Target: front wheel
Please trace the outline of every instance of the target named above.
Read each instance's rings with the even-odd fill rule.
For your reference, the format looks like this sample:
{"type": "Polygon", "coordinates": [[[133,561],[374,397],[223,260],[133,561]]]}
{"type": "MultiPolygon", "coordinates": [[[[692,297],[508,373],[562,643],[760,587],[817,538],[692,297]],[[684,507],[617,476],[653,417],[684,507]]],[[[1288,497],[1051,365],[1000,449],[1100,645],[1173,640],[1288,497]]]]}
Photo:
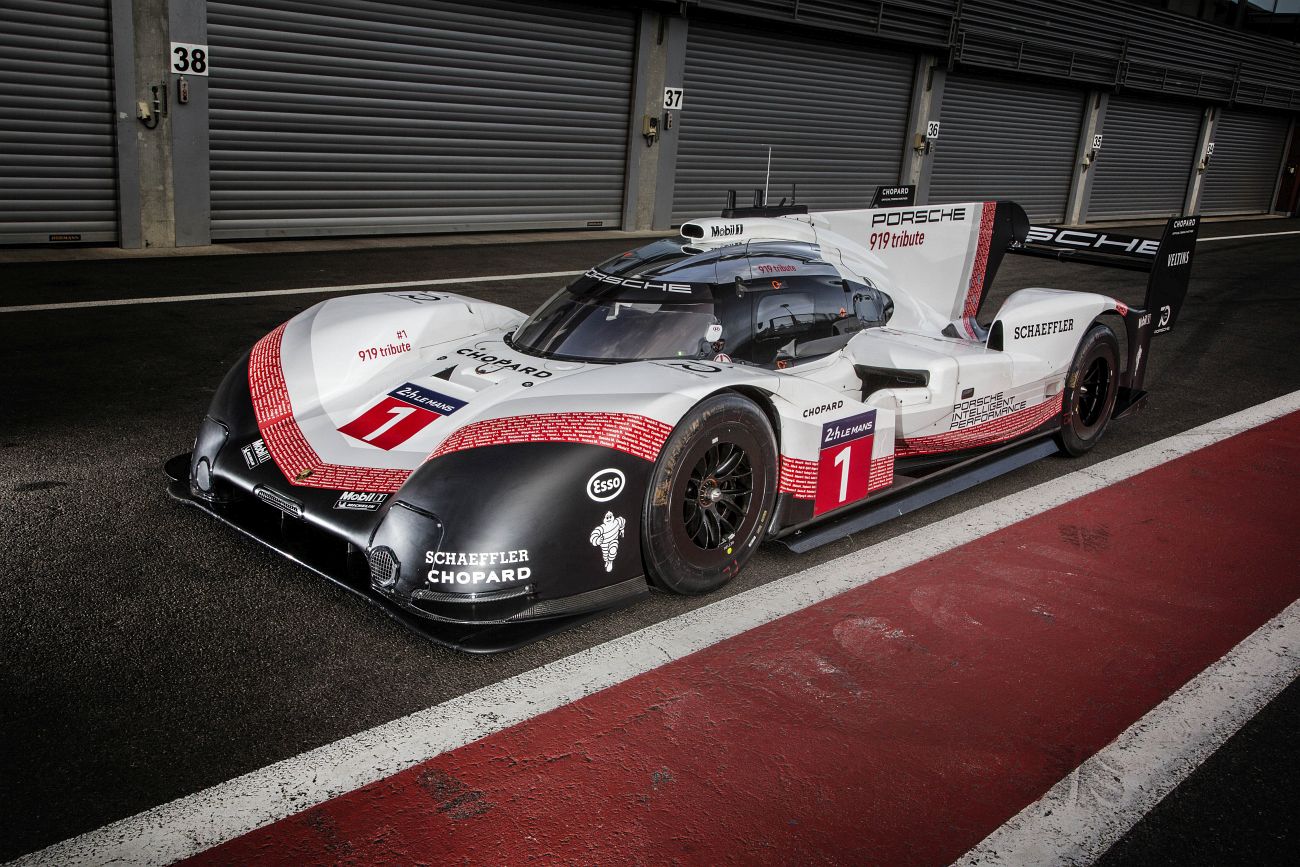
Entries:
{"type": "Polygon", "coordinates": [[[755,552],[771,516],[776,492],[777,445],[769,419],[753,402],[735,393],[722,393],[700,402],[682,419],[669,438],[655,468],[643,513],[643,555],[649,578],[660,588],[683,594],[699,594],[717,589],[736,575],[755,552]]]}
{"type": "Polygon", "coordinates": [[[1114,333],[1107,325],[1096,323],[1088,330],[1080,344],[1066,380],[1066,388],[1063,401],[1064,423],[1057,439],[1063,451],[1077,457],[1087,452],[1100,440],[1111,417],[1117,399],[1119,379],[1119,343],[1114,333]]]}

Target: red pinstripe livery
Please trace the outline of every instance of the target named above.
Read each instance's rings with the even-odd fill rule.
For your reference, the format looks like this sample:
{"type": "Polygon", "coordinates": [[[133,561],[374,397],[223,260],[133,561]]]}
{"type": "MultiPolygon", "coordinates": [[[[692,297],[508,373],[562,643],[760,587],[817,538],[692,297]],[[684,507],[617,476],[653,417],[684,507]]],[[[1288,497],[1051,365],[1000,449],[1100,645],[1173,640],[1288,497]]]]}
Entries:
{"type": "Polygon", "coordinates": [[[260,340],[250,353],[249,382],[253,407],[258,426],[276,465],[291,484],[303,487],[386,493],[396,492],[411,474],[410,470],[338,465],[325,462],[310,445],[295,419],[281,363],[282,338],[288,323],[284,323],[260,340]]]}
{"type": "Polygon", "coordinates": [[[430,459],[465,449],[502,444],[539,442],[567,442],[597,445],[615,449],[649,461],[655,461],[673,426],[642,415],[621,413],[571,412],[497,418],[472,423],[453,433],[435,450],[430,459]]]}
{"type": "MultiPolygon", "coordinates": [[[[789,494],[796,499],[814,500],[816,496],[818,473],[818,462],[780,455],[778,491],[789,494]]],[[[894,454],[872,458],[869,472],[868,491],[874,491],[889,486],[893,481],[894,454]]]]}
{"type": "Polygon", "coordinates": [[[898,442],[895,453],[900,457],[948,452],[985,446],[1007,441],[1032,431],[1048,422],[1062,411],[1063,394],[1059,394],[1044,402],[969,428],[898,442]]]}

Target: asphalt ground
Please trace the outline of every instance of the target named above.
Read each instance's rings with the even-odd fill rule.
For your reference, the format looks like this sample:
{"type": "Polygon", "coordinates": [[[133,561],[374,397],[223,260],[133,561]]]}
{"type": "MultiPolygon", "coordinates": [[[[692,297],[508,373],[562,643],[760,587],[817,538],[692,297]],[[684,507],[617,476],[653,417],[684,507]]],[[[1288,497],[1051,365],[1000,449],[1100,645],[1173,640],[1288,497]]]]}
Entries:
{"type": "MultiPolygon", "coordinates": [[[[431,705],[571,653],[1266,400],[1299,389],[1300,235],[1203,243],[1196,251],[1191,288],[1176,330],[1155,340],[1146,381],[1152,396],[1146,412],[1113,426],[1097,449],[1083,460],[1049,459],[903,518],[801,556],[768,544],[739,578],[712,597],[684,598],[657,594],[627,609],[515,652],[485,658],[465,656],[421,641],[363,602],[165,496],[161,463],[188,448],[212,394],[225,370],[261,335],[325,295],[298,295],[0,314],[0,567],[8,579],[0,591],[3,678],[0,682],[0,859],[27,852],[431,705]]],[[[614,236],[579,242],[0,265],[0,306],[578,270],[638,243],[614,236]]],[[[985,310],[992,312],[1008,292],[1029,285],[1105,292],[1139,304],[1143,275],[1008,256],[985,310]]],[[[470,284],[462,292],[529,311],[564,282],[563,278],[470,284]]],[[[1300,219],[1207,224],[1202,237],[1300,230],[1300,219]]],[[[1278,700],[1281,719],[1261,741],[1294,735],[1296,703],[1278,700]]],[[[1231,852],[1239,825],[1218,834],[1219,852],[1231,852]]]]}

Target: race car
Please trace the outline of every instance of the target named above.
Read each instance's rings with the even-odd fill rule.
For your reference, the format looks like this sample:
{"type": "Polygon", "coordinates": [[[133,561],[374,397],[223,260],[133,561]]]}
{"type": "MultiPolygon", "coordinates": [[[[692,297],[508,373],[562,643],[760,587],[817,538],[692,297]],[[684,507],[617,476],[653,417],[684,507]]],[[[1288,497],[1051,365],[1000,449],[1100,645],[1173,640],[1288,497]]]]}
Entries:
{"type": "Polygon", "coordinates": [[[1077,456],[1095,446],[1111,420],[1138,409],[1151,338],[1174,327],[1187,287],[1199,219],[1171,219],[1160,241],[1030,225],[1022,209],[1009,201],[810,212],[803,206],[729,208],[719,217],[686,222],[676,238],[655,241],[591,268],[529,314],[474,298],[436,291],[398,291],[330,298],[298,314],[258,341],[221,382],[190,453],[168,462],[172,493],[360,595],[435,641],[477,653],[509,649],[641,596],[653,588],[684,594],[707,593],[734,579],[766,539],[803,551],[897,515],[1059,450],[1077,456]],[[1146,301],[1140,309],[1099,294],[1042,288],[1015,291],[985,324],[979,315],[989,284],[1007,251],[1149,270],[1146,301]]]}

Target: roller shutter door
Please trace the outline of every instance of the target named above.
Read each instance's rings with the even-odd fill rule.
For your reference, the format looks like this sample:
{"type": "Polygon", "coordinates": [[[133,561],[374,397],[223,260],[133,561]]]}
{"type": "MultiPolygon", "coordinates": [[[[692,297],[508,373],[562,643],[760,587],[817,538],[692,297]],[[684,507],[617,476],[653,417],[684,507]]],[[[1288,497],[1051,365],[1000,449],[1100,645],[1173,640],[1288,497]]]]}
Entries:
{"type": "Polygon", "coordinates": [[[634,53],[635,17],[629,9],[479,0],[475,3],[353,0],[213,0],[209,2],[212,236],[222,238],[620,225],[634,53]]]}
{"type": "Polygon", "coordinates": [[[723,206],[726,189],[737,188],[745,205],[753,188],[764,186],[768,145],[773,145],[770,196],[775,203],[796,185],[798,201],[818,210],[868,207],[877,184],[897,184],[909,104],[913,57],[899,53],[837,44],[791,35],[741,31],[732,25],[692,21],[687,44],[674,196],[674,223],[704,215],[716,215],[723,206]]]}
{"type": "Polygon", "coordinates": [[[1022,81],[1015,82],[964,75],[950,75],[943,94],[940,137],[935,144],[929,198],[930,203],[1009,199],[1022,205],[1033,220],[1062,221],[1066,210],[1086,95],[1080,90],[1022,81]]]}
{"type": "Polygon", "coordinates": [[[0,243],[48,242],[51,235],[79,236],[82,241],[109,241],[117,239],[117,214],[111,38],[108,2],[49,2],[45,0],[6,0],[0,20],[0,243]]]}
{"type": "Polygon", "coordinates": [[[1225,111],[1219,115],[1214,132],[1215,152],[1211,159],[1202,190],[1199,211],[1204,215],[1265,213],[1271,210],[1290,119],[1279,115],[1225,111]]]}
{"type": "Polygon", "coordinates": [[[1102,150],[1092,170],[1096,172],[1087,211],[1088,220],[1145,217],[1166,217],[1181,214],[1202,121],[1202,109],[1192,105],[1121,95],[1111,97],[1104,121],[1102,150]]]}

